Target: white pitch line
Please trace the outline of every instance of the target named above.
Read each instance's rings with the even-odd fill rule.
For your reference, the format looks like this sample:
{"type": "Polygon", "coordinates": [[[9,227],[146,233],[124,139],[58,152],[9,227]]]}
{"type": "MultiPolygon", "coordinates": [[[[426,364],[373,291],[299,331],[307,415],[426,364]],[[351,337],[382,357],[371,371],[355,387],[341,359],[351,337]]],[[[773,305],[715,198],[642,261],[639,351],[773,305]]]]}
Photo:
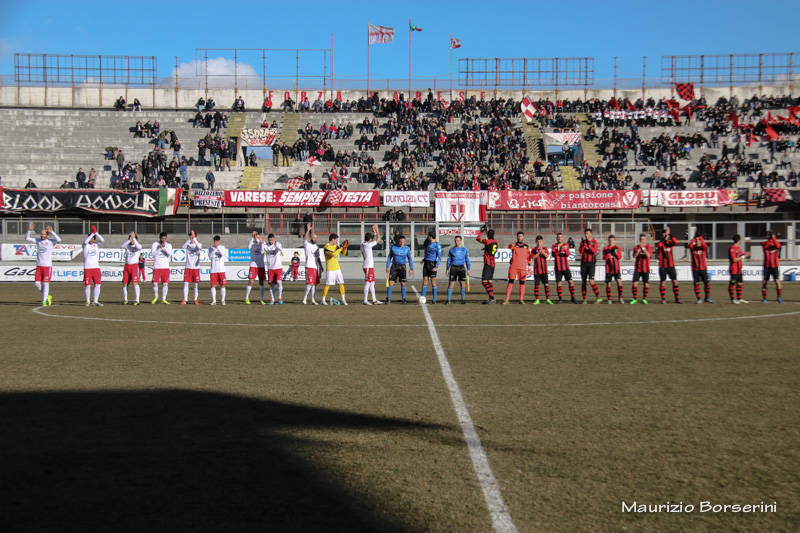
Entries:
{"type": "MultiPolygon", "coordinates": [[[[293,324],[271,323],[244,323],[198,322],[154,320],[124,319],[115,318],[52,314],[42,311],[43,307],[32,308],[33,313],[46,317],[108,322],[174,325],[221,326],[244,327],[289,328],[304,327],[334,327],[363,328],[385,327],[398,328],[420,328],[428,326],[421,324],[351,324],[293,324]]],[[[438,324],[437,327],[502,328],[536,328],[557,326],[562,327],[618,326],[633,325],[650,325],[702,322],[773,318],[800,314],[800,310],[792,312],[726,317],[716,317],[642,321],[591,322],[577,323],[529,323],[507,324],[486,323],[468,324],[438,324]]]]}
{"type": "MultiPolygon", "coordinates": [[[[499,533],[516,533],[517,530],[506,507],[496,479],[490,466],[489,461],[473,423],[457,382],[454,377],[448,360],[443,349],[435,326],[426,305],[420,305],[426,320],[428,329],[440,366],[445,381],[449,390],[451,400],[459,422],[470,456],[476,476],[483,492],[485,501],[489,510],[494,530],[499,533]]],[[[413,291],[418,295],[417,289],[412,286],[413,291]]]]}

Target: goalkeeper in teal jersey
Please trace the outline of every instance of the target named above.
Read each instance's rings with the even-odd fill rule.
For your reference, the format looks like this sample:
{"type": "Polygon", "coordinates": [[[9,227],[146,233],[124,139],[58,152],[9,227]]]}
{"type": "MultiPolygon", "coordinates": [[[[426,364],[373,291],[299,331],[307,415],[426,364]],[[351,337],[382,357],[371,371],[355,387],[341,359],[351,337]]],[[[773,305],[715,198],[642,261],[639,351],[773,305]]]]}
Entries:
{"type": "Polygon", "coordinates": [[[437,293],[436,279],[438,268],[442,259],[442,247],[436,240],[436,234],[435,230],[431,230],[424,244],[424,254],[422,264],[422,297],[427,296],[428,282],[431,285],[433,298],[431,302],[434,305],[437,301],[437,293]]]}
{"type": "Polygon", "coordinates": [[[467,248],[462,245],[462,236],[455,236],[455,246],[449,250],[447,262],[447,273],[449,276],[449,282],[447,294],[447,304],[451,303],[453,288],[456,281],[460,282],[461,296],[461,303],[466,304],[466,280],[470,273],[471,266],[467,248]]]}
{"type": "Polygon", "coordinates": [[[406,265],[408,265],[411,276],[413,276],[413,263],[410,248],[405,245],[405,236],[399,236],[395,245],[391,246],[389,253],[387,255],[386,273],[389,280],[386,303],[390,305],[394,284],[398,281],[401,285],[402,303],[407,304],[406,293],[406,265]]]}

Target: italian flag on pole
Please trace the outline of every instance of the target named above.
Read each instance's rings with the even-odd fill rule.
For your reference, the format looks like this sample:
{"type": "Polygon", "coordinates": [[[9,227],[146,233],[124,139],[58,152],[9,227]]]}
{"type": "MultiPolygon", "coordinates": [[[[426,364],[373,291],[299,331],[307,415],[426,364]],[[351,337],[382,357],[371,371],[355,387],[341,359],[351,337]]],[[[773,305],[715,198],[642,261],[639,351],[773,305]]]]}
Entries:
{"type": "Polygon", "coordinates": [[[411,22],[410,20],[409,22],[409,28],[411,32],[416,31],[423,31],[423,29],[419,27],[414,26],[411,22]]]}

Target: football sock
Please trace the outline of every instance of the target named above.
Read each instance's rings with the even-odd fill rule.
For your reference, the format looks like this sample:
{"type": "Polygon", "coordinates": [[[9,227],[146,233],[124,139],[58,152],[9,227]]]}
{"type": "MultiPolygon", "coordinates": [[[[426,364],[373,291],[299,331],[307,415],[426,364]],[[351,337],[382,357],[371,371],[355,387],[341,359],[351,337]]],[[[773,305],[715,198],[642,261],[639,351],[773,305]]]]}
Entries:
{"type": "Polygon", "coordinates": [[[377,300],[375,293],[375,282],[373,281],[374,282],[369,282],[369,288],[371,296],[373,301],[377,300]]]}
{"type": "Polygon", "coordinates": [[[137,303],[140,299],[140,288],[138,284],[135,284],[134,287],[135,301],[137,301],[137,303]]]}
{"type": "Polygon", "coordinates": [[[659,287],[661,299],[663,300],[666,299],[666,286],[662,284],[659,287]]]}
{"type": "Polygon", "coordinates": [[[706,299],[709,299],[710,297],[711,290],[710,285],[708,282],[705,282],[704,285],[704,294],[706,299]]]}
{"type": "Polygon", "coordinates": [[[387,289],[387,300],[391,300],[393,289],[393,285],[390,285],[387,289]]]}
{"type": "Polygon", "coordinates": [[[728,293],[731,300],[735,299],[735,283],[729,283],[728,288],[728,293]]]}
{"type": "Polygon", "coordinates": [[[339,284],[339,292],[342,297],[346,296],[345,295],[345,288],[344,284],[339,284]]]}
{"type": "Polygon", "coordinates": [[[264,301],[265,291],[265,287],[264,285],[260,285],[260,300],[264,301]]]}
{"type": "Polygon", "coordinates": [[[644,284],[643,291],[643,299],[647,299],[649,291],[649,286],[648,284],[644,284]]]}
{"type": "Polygon", "coordinates": [[[461,297],[462,301],[466,300],[466,288],[462,286],[461,289],[461,297]]]}
{"type": "Polygon", "coordinates": [[[569,285],[569,290],[571,297],[571,299],[575,300],[575,290],[574,285],[569,285]]]}
{"type": "Polygon", "coordinates": [[[94,287],[94,302],[98,302],[101,291],[101,284],[95,284],[94,287]]]}
{"type": "Polygon", "coordinates": [[[606,284],[606,293],[607,299],[611,300],[611,288],[610,284],[606,284]]]}
{"type": "Polygon", "coordinates": [[[520,287],[520,301],[524,301],[525,289],[526,288],[524,284],[521,284],[520,287]]]}
{"type": "Polygon", "coordinates": [[[590,282],[595,295],[595,297],[599,297],[600,293],[599,289],[595,282],[593,281],[590,282]]]}
{"type": "Polygon", "coordinates": [[[42,284],[42,293],[43,301],[47,299],[49,295],[49,282],[45,282],[43,283],[42,284]]]}
{"type": "Polygon", "coordinates": [[[122,289],[124,302],[128,300],[128,293],[127,286],[125,285],[123,285],[122,289]]]}
{"type": "Polygon", "coordinates": [[[540,287],[537,283],[534,287],[534,297],[537,301],[539,298],[540,287]]]}
{"type": "Polygon", "coordinates": [[[506,293],[506,300],[510,300],[512,289],[513,291],[513,283],[509,283],[507,286],[506,293]]]}
{"type": "Polygon", "coordinates": [[[447,301],[450,302],[452,297],[452,287],[448,287],[447,292],[447,301]]]}
{"type": "Polygon", "coordinates": [[[329,286],[327,285],[325,285],[323,289],[323,293],[322,298],[323,296],[323,300],[327,298],[327,295],[329,291],[329,286]]]}
{"type": "Polygon", "coordinates": [[[586,282],[584,281],[581,286],[581,290],[582,298],[585,299],[587,293],[586,282]]]}
{"type": "Polygon", "coordinates": [[[162,300],[166,300],[168,292],[168,285],[167,283],[163,283],[162,286],[162,300]]]}
{"type": "Polygon", "coordinates": [[[364,285],[363,291],[363,295],[364,301],[367,301],[369,296],[370,286],[370,282],[366,282],[364,285]]]}
{"type": "Polygon", "coordinates": [[[697,299],[700,299],[701,295],[700,290],[700,284],[698,283],[694,283],[694,289],[695,295],[697,299]]]}
{"type": "Polygon", "coordinates": [[[680,297],[680,290],[678,285],[673,285],[672,288],[675,300],[678,300],[680,297]]]}
{"type": "Polygon", "coordinates": [[[156,283],[154,283],[153,286],[154,297],[157,298],[158,298],[158,284],[156,283]]]}
{"type": "Polygon", "coordinates": [[[210,290],[212,302],[216,302],[216,287],[211,287],[210,290]]]}
{"type": "MultiPolygon", "coordinates": [[[[253,287],[249,285],[245,287],[245,299],[249,299],[252,288],[253,287]]],[[[308,285],[307,288],[308,290],[308,285]]]]}
{"type": "Polygon", "coordinates": [[[618,291],[618,298],[621,299],[623,298],[623,286],[620,284],[619,283],[617,287],[618,291]]]}
{"type": "Polygon", "coordinates": [[[186,301],[188,300],[189,288],[189,284],[188,282],[184,282],[183,287],[183,300],[186,301]]]}
{"type": "Polygon", "coordinates": [[[405,301],[407,294],[407,289],[405,285],[402,285],[401,288],[401,293],[402,299],[404,299],[405,301]]]}
{"type": "Polygon", "coordinates": [[[550,298],[550,292],[549,285],[545,285],[544,287],[546,300],[550,298]]]}
{"type": "Polygon", "coordinates": [[[767,298],[767,288],[765,284],[763,287],[762,285],[761,295],[762,293],[762,299],[766,300],[767,298]]]}
{"type": "Polygon", "coordinates": [[[91,287],[88,285],[84,287],[85,295],[85,299],[86,303],[89,303],[91,298],[91,287]]]}
{"type": "Polygon", "coordinates": [[[633,299],[637,299],[637,297],[638,289],[636,284],[632,284],[632,295],[633,299]]]}
{"type": "Polygon", "coordinates": [[[223,286],[220,289],[221,302],[225,302],[226,296],[226,288],[227,287],[223,286]]]}
{"type": "Polygon", "coordinates": [[[432,289],[433,299],[434,302],[438,301],[437,300],[438,293],[438,289],[436,285],[434,285],[432,289]]]}
{"type": "Polygon", "coordinates": [[[557,288],[557,295],[559,300],[561,300],[563,295],[563,290],[561,285],[558,285],[557,288]]]}

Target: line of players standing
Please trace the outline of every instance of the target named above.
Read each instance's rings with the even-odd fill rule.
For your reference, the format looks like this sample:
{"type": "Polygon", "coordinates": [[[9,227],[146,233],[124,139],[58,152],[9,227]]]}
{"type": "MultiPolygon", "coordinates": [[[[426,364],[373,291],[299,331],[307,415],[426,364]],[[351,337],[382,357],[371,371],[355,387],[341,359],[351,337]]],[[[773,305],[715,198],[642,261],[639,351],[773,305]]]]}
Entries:
{"type": "MultiPolygon", "coordinates": [[[[540,286],[544,287],[544,303],[551,304],[547,259],[552,253],[555,263],[557,303],[563,303],[563,281],[567,282],[571,303],[578,303],[569,263],[570,248],[559,232],[551,249],[545,246],[541,235],[537,236],[534,248],[524,242],[524,232],[517,232],[516,241],[509,246],[512,253],[504,304],[510,302],[515,280],[519,285],[519,303],[525,303],[525,281],[531,273],[534,279],[534,305],[540,304],[540,286]]],[[[650,263],[654,252],[658,260],[660,300],[666,304],[666,282],[670,279],[675,303],[682,303],[672,249],[680,243],[666,227],[661,234],[654,251],[645,232],[633,250],[634,262],[631,303],[648,304],[650,263]],[[641,285],[642,297],[637,296],[641,285]]],[[[250,304],[250,295],[255,279],[259,279],[261,304],[282,304],[283,248],[271,233],[266,240],[255,230],[250,241],[251,260],[244,303],[250,304]],[[264,300],[265,278],[270,286],[270,303],[264,300]]],[[[579,246],[582,302],[587,303],[587,285],[593,290],[596,304],[603,301],[594,278],[598,252],[605,262],[606,300],[612,304],[612,286],[616,285],[618,303],[624,303],[620,263],[622,252],[612,234],[602,252],[588,227],[579,246]]],[[[311,302],[315,303],[314,290],[322,271],[322,253],[324,252],[328,278],[322,300],[325,305],[328,287],[338,283],[342,302],[346,305],[343,280],[337,257],[347,249],[347,241],[340,247],[337,234],[331,234],[329,243],[323,247],[316,246],[316,237],[309,226],[305,241],[307,286],[303,304],[311,291],[311,302]]],[[[52,273],[52,250],[61,240],[49,225],[42,229],[38,238],[33,236],[35,226],[31,223],[25,239],[37,246],[36,288],[42,293],[42,306],[53,304],[49,289],[52,273]]],[[[101,271],[99,265],[99,247],[105,241],[93,225],[83,244],[84,264],[84,281],[86,304],[100,306],[101,271]]],[[[702,234],[696,234],[687,245],[691,253],[691,265],[696,303],[712,303],[707,264],[708,246],[702,234]]],[[[134,285],[134,306],[140,303],[139,281],[144,281],[144,261],[136,234],[132,232],[122,245],[125,263],[123,274],[123,303],[128,304],[128,287],[134,285]]],[[[153,305],[159,301],[159,284],[161,284],[161,302],[166,305],[173,247],[167,242],[167,233],[160,233],[159,240],[150,245],[153,262],[153,305]]],[[[198,303],[202,246],[192,230],[183,246],[186,253],[182,304],[198,303]],[[190,284],[194,284],[193,299],[189,299],[190,284]]],[[[406,300],[406,264],[413,271],[413,260],[401,236],[387,254],[387,303],[391,303],[392,290],[396,282],[401,283],[403,304],[406,300]]],[[[465,288],[469,282],[469,256],[459,235],[448,255],[446,272],[449,278],[447,303],[451,302],[454,283],[460,283],[462,303],[466,301],[465,288]]],[[[779,273],[781,244],[771,232],[761,244],[763,251],[762,303],[767,303],[767,286],[770,278],[776,282],[777,303],[782,303],[782,286],[779,273]]],[[[216,287],[220,287],[220,304],[225,305],[226,290],[225,259],[227,251],[217,234],[208,252],[211,263],[211,305],[217,305],[216,287]]],[[[481,279],[488,296],[487,304],[496,303],[493,282],[498,241],[494,239],[494,230],[483,227],[476,239],[484,246],[484,263],[481,279]]],[[[442,248],[432,231],[424,244],[422,297],[426,296],[429,283],[433,290],[432,304],[437,302],[436,273],[442,258],[442,248]]],[[[729,296],[733,304],[747,303],[742,297],[742,264],[749,255],[741,249],[741,236],[735,235],[729,249],[729,296]]],[[[372,249],[381,239],[374,226],[373,233],[367,233],[361,248],[365,272],[364,304],[377,304],[372,249]]],[[[291,260],[292,274],[296,280],[300,261],[297,252],[291,260]]]]}

